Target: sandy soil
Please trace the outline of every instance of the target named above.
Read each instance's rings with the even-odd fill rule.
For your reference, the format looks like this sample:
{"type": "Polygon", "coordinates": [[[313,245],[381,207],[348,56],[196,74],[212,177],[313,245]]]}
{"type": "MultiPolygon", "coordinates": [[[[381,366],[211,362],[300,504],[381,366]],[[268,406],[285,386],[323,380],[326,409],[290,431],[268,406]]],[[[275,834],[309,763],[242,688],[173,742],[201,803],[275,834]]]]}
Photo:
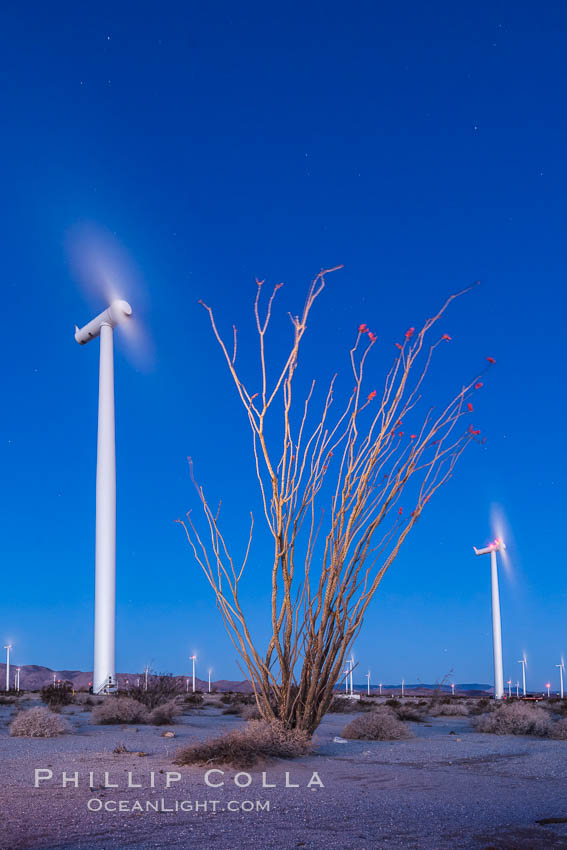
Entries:
{"type": "Polygon", "coordinates": [[[36,848],[91,850],[114,848],[202,848],[221,850],[280,848],[419,848],[425,850],[567,848],[567,823],[538,824],[541,820],[567,818],[567,742],[476,734],[466,718],[436,718],[427,725],[411,724],[415,739],[393,743],[363,742],[334,743],[350,716],[329,715],[320,728],[314,754],[292,762],[281,761],[249,771],[251,784],[240,789],[234,784],[235,770],[210,776],[212,782],[225,781],[224,787],[207,787],[204,768],[175,768],[171,759],[178,746],[241,723],[239,719],[209,708],[183,716],[174,727],[175,739],[162,737],[163,727],[90,727],[87,713],[71,707],[74,733],[55,739],[9,738],[7,724],[9,709],[0,707],[0,802],[2,814],[1,850],[36,848]],[[52,770],[53,778],[34,789],[34,769],[52,770]],[[136,800],[143,809],[149,800],[159,811],[105,811],[103,807],[132,809],[136,800]],[[70,776],[77,770],[79,786],[62,787],[63,770],[70,776]],[[182,778],[166,789],[167,771],[178,770],[182,778]],[[307,786],[315,770],[325,787],[307,786]],[[193,811],[171,811],[177,803],[191,803],[193,811]],[[104,771],[118,788],[104,788],[104,771]],[[262,771],[275,787],[262,788],[262,771]],[[132,752],[113,754],[118,742],[132,752]],[[141,783],[143,788],[127,788],[129,770],[132,783],[141,783]],[[286,770],[291,782],[300,787],[285,787],[286,770]]]}

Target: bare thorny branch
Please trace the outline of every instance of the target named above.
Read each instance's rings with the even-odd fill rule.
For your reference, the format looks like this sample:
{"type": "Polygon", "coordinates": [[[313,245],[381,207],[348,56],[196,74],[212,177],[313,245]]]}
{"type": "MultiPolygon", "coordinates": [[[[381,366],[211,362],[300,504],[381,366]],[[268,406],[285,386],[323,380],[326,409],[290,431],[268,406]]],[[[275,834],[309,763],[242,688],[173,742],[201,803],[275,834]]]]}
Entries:
{"type": "Polygon", "coordinates": [[[462,418],[473,409],[469,397],[482,385],[478,376],[464,386],[442,409],[428,408],[414,434],[404,432],[404,423],[420,402],[422,385],[438,345],[451,339],[447,334],[428,344],[426,337],[453,300],[468,290],[452,295],[419,332],[409,328],[387,375],[381,399],[374,390],[364,398],[363,382],[368,359],[377,337],[362,324],[350,355],[354,388],[340,413],[331,421],[336,381],[333,377],[314,427],[309,425],[315,385],[314,381],[296,416],[292,390],[302,340],[313,305],[325,287],[327,269],[318,274],[310,285],[301,315],[290,316],[294,338],[281,368],[270,382],[265,341],[279,284],[273,290],[262,315],[261,300],[263,281],[257,281],[254,315],[259,341],[260,390],[251,394],[237,369],[237,332],[234,326],[230,353],[217,327],[212,309],[202,302],[250,423],[255,470],[261,493],[264,515],[274,545],[271,572],[271,637],[263,653],[255,646],[239,596],[239,587],[251,549],[254,524],[253,515],[243,562],[236,567],[220,528],[218,511],[214,513],[191,471],[209,531],[206,536],[197,530],[190,514],[181,522],[195,557],[209,581],[228,632],[252,684],[262,716],[313,731],[327,709],[347,655],[362,625],[365,613],[381,581],[431,497],[452,476],[455,465],[467,444],[480,432],[463,426],[462,418]],[[398,503],[413,478],[417,482],[412,510],[407,514],[398,503]],[[269,417],[280,417],[282,440],[276,445],[267,428],[269,417]]]}

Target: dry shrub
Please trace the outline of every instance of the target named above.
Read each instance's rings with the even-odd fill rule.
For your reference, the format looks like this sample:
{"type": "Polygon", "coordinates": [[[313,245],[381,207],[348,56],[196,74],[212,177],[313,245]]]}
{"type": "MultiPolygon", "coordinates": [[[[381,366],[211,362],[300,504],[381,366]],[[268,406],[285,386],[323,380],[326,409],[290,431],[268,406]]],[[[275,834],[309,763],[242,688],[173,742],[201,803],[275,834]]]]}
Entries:
{"type": "Polygon", "coordinates": [[[365,714],[352,720],[342,731],[342,737],[355,740],[402,740],[412,737],[409,727],[399,719],[393,709],[387,706],[381,706],[365,714]]]}
{"type": "Polygon", "coordinates": [[[446,716],[450,717],[455,716],[469,716],[469,707],[463,703],[433,703],[428,711],[428,715],[435,717],[442,716],[446,716]]]}
{"type": "Polygon", "coordinates": [[[408,704],[402,704],[394,710],[398,718],[403,721],[421,722],[423,718],[416,705],[408,704]]]}
{"type": "Polygon", "coordinates": [[[553,726],[551,733],[551,737],[557,740],[567,740],[567,718],[564,717],[557,721],[553,726]]]}
{"type": "Polygon", "coordinates": [[[169,702],[183,691],[183,681],[179,678],[174,677],[170,674],[163,674],[148,676],[147,687],[145,681],[139,685],[129,689],[127,696],[141,703],[150,711],[158,706],[169,702]]]}
{"type": "Polygon", "coordinates": [[[242,718],[247,721],[256,720],[261,720],[262,718],[259,710],[257,705],[243,705],[240,709],[239,713],[242,718]]]}
{"type": "Polygon", "coordinates": [[[328,709],[328,713],[353,713],[371,710],[374,708],[374,704],[371,702],[363,700],[357,700],[340,697],[334,697],[328,709]]]}
{"type": "Polygon", "coordinates": [[[196,707],[201,707],[204,701],[204,699],[202,695],[198,693],[187,694],[184,698],[184,702],[187,706],[196,707]]]}
{"type": "Polygon", "coordinates": [[[307,754],[311,748],[311,738],[307,732],[297,729],[288,730],[277,721],[270,722],[252,720],[245,728],[232,731],[224,735],[182,748],[177,752],[174,762],[179,765],[206,764],[225,764],[237,768],[249,768],[263,760],[273,758],[296,758],[307,754]]]}
{"type": "Polygon", "coordinates": [[[519,703],[510,703],[499,706],[497,710],[489,714],[480,716],[475,722],[476,729],[481,732],[497,734],[531,735],[545,737],[551,734],[552,728],[552,722],[546,711],[538,707],[519,703]]]}
{"type": "Polygon", "coordinates": [[[180,713],[180,709],[175,701],[171,701],[158,706],[150,713],[148,720],[149,723],[155,725],[168,725],[174,722],[174,718],[180,713]]]}
{"type": "Polygon", "coordinates": [[[40,693],[40,699],[47,704],[49,708],[62,707],[70,704],[74,701],[73,694],[73,684],[67,680],[58,684],[52,684],[42,687],[40,693]]]}
{"type": "Polygon", "coordinates": [[[481,715],[491,711],[495,710],[495,701],[484,697],[474,701],[469,706],[469,715],[473,716],[476,715],[481,715]]]}
{"type": "Polygon", "coordinates": [[[236,692],[229,692],[222,695],[220,701],[226,705],[236,705],[240,704],[245,705],[250,705],[255,704],[256,700],[253,694],[247,694],[236,692]]]}
{"type": "Polygon", "coordinates": [[[19,712],[11,723],[9,732],[11,736],[37,737],[53,737],[63,733],[69,731],[68,723],[62,718],[52,712],[47,708],[43,707],[39,707],[19,712]]]}
{"type": "Polygon", "coordinates": [[[147,708],[142,704],[136,700],[125,697],[116,697],[110,696],[105,698],[103,702],[95,707],[91,713],[90,722],[97,725],[102,724],[114,724],[147,723],[149,717],[147,708]]]}

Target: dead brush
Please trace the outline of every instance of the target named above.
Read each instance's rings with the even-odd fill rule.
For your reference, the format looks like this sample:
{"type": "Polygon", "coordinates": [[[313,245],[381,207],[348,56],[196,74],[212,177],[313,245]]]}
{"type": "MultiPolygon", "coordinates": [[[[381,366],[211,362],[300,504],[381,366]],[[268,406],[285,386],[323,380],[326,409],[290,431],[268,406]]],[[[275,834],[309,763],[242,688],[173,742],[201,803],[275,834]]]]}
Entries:
{"type": "Polygon", "coordinates": [[[104,701],[93,708],[90,718],[90,723],[97,725],[148,723],[150,715],[147,708],[142,704],[136,700],[125,697],[121,697],[107,696],[104,701]]]}
{"type": "Polygon", "coordinates": [[[433,702],[430,706],[427,713],[433,717],[440,717],[444,716],[448,717],[461,716],[469,716],[469,708],[466,704],[458,702],[452,703],[439,703],[433,702]]]}
{"type": "Polygon", "coordinates": [[[51,737],[70,731],[70,727],[66,721],[45,707],[39,707],[18,712],[11,724],[9,730],[11,736],[28,737],[40,737],[44,738],[51,737]]]}
{"type": "Polygon", "coordinates": [[[157,706],[150,713],[148,719],[148,723],[155,725],[169,725],[175,722],[175,718],[180,714],[180,708],[176,702],[174,700],[157,706]]]}
{"type": "Polygon", "coordinates": [[[542,737],[546,737],[552,734],[553,724],[547,712],[542,708],[517,702],[499,706],[497,710],[485,715],[482,715],[475,720],[475,728],[480,732],[504,735],[508,734],[521,735],[530,735],[542,737]]]}
{"type": "Polygon", "coordinates": [[[210,764],[224,764],[237,768],[249,768],[262,761],[273,759],[293,759],[304,755],[311,751],[311,737],[307,732],[297,729],[288,730],[276,720],[271,722],[252,720],[244,728],[231,731],[224,735],[184,747],[177,752],[174,761],[176,765],[210,764]]]}
{"type": "Polygon", "coordinates": [[[567,717],[563,717],[553,724],[553,727],[551,733],[551,738],[558,740],[567,740],[567,717]]]}
{"type": "Polygon", "coordinates": [[[424,718],[422,713],[421,713],[416,705],[412,704],[402,704],[395,708],[394,710],[399,720],[403,721],[422,722],[424,718]]]}
{"type": "Polygon", "coordinates": [[[407,725],[398,718],[394,710],[387,706],[380,706],[369,712],[352,720],[342,731],[342,737],[353,740],[370,740],[387,741],[407,739],[413,737],[407,725]]]}

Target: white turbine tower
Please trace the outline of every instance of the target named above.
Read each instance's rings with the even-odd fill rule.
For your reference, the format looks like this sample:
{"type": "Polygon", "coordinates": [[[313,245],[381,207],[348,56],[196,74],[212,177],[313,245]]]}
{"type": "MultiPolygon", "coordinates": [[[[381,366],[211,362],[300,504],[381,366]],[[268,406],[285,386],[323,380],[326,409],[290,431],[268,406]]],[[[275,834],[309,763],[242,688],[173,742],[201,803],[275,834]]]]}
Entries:
{"type": "Polygon", "coordinates": [[[565,665],[564,659],[561,657],[561,663],[556,665],[559,669],[560,675],[560,698],[563,699],[564,697],[564,681],[563,677],[565,665]]]}
{"type": "Polygon", "coordinates": [[[518,663],[522,664],[522,672],[523,692],[524,698],[527,694],[526,687],[526,668],[527,660],[524,654],[523,659],[519,660],[518,663]]]}
{"type": "Polygon", "coordinates": [[[10,651],[14,647],[10,644],[3,646],[6,650],[6,691],[10,691],[10,651]]]}
{"type": "Polygon", "coordinates": [[[107,309],[81,329],[76,327],[75,339],[81,346],[100,335],[100,353],[96,492],[95,573],[95,612],[93,694],[114,689],[116,683],[115,656],[116,572],[116,468],[115,445],[114,378],[113,334],[114,327],[131,316],[132,309],[126,301],[115,299],[107,309]]]}
{"type": "Polygon", "coordinates": [[[196,660],[196,656],[194,653],[191,657],[190,655],[190,660],[192,660],[192,690],[194,694],[196,689],[195,668],[196,660]]]}
{"type": "Polygon", "coordinates": [[[367,693],[369,697],[370,695],[370,682],[371,674],[370,670],[369,670],[366,675],[367,681],[367,693]]]}
{"type": "Polygon", "coordinates": [[[494,677],[495,699],[498,700],[502,699],[504,690],[503,675],[502,650],[501,620],[497,563],[496,556],[496,551],[504,551],[506,547],[503,541],[498,539],[482,549],[473,548],[476,555],[490,554],[491,558],[491,574],[492,608],[493,646],[494,670],[494,677]]]}

